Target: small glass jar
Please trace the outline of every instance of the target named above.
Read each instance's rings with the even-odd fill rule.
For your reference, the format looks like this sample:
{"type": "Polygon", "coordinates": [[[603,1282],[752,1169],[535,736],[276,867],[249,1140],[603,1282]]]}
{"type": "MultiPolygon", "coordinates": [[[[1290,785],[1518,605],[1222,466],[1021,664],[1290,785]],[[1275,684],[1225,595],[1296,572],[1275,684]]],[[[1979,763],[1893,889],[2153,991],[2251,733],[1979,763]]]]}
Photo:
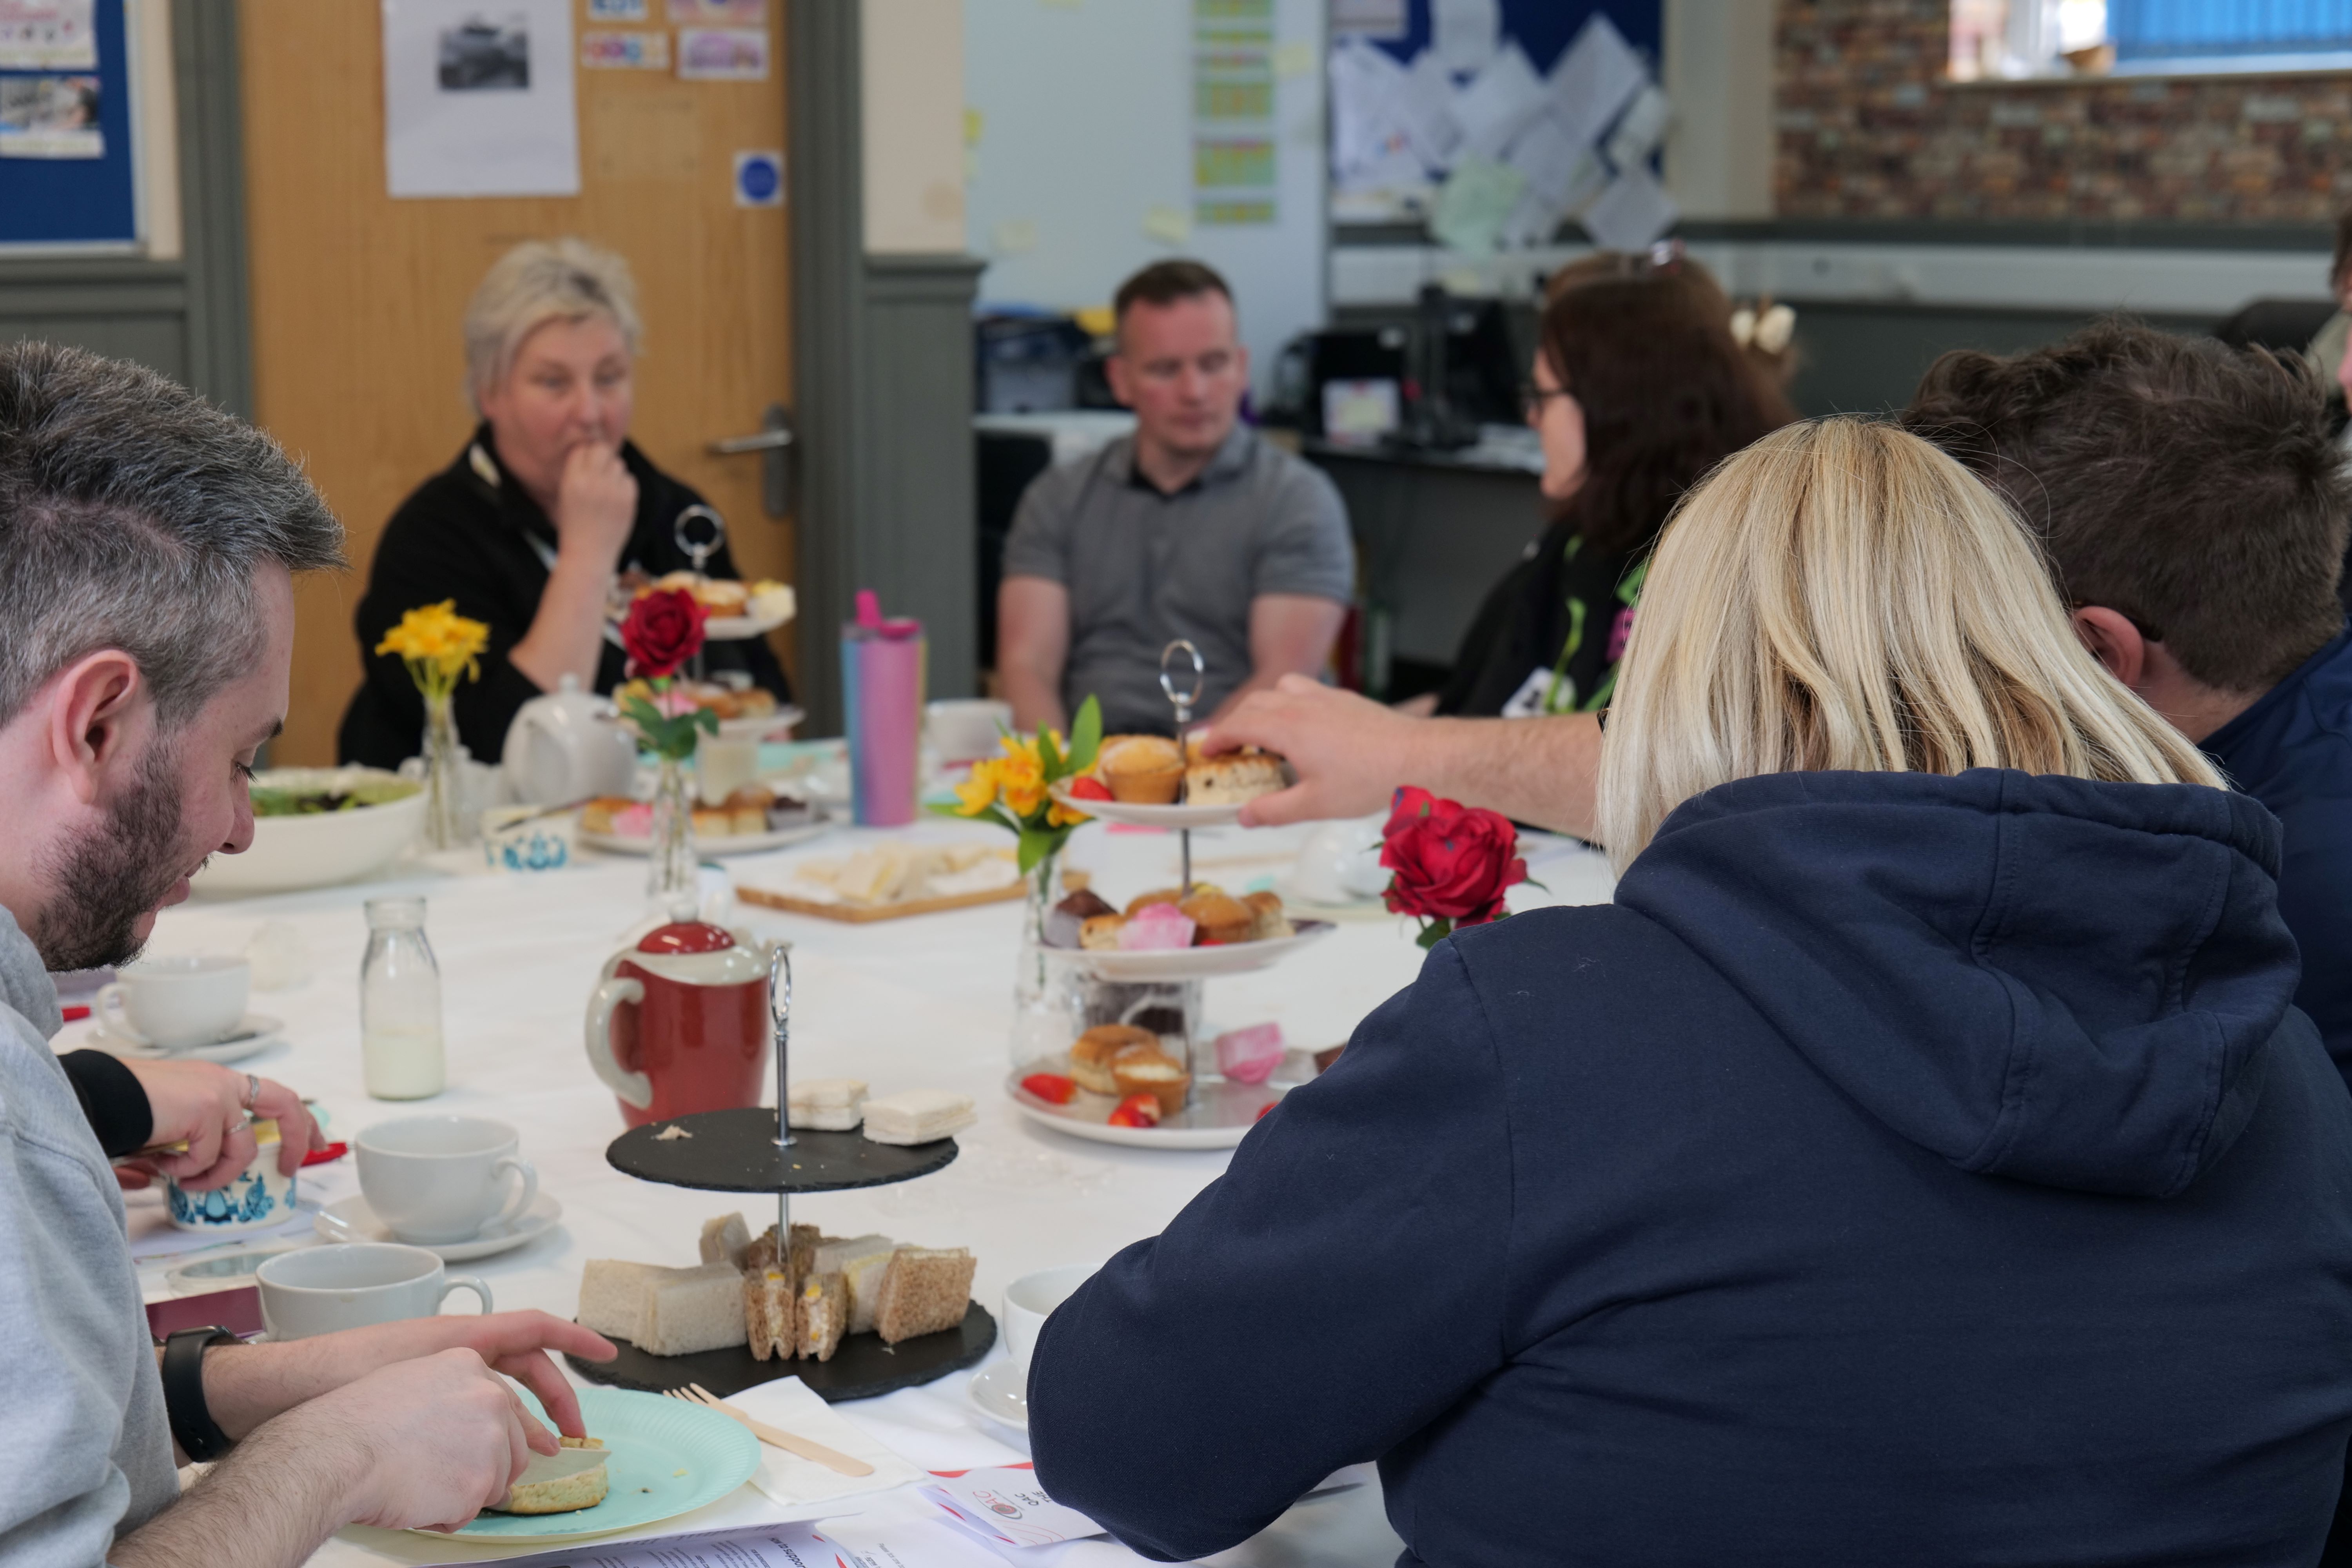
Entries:
{"type": "Polygon", "coordinates": [[[446,1087],[440,983],[436,963],[424,929],[426,905],[423,897],[392,897],[368,900],[364,906],[371,934],[361,975],[362,1049],[365,1089],[373,1098],[400,1100],[430,1098],[446,1087]]]}

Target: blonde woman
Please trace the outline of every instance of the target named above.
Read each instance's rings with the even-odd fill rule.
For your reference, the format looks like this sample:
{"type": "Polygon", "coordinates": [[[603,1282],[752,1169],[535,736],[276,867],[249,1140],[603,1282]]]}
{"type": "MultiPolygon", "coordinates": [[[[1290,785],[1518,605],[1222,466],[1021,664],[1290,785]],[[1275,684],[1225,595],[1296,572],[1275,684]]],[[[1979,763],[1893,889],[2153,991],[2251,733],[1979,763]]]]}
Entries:
{"type": "Polygon", "coordinates": [[[1341,1464],[1378,1458],[1404,1564],[2303,1563],[2321,1551],[2352,1430],[2352,1100],[2291,996],[2296,953],[2273,909],[2277,826],[2084,652],[2021,526],[1977,480],[1926,443],[1885,426],[1837,420],[1783,428],[1728,460],[1687,502],[1659,546],[1603,745],[1600,814],[1622,879],[1611,906],[1530,911],[1438,944],[1418,981],[1367,1020],[1329,1074],[1290,1095],[1168,1231],[1115,1258],[1045,1325],[1029,1373],[1030,1435],[1040,1483],[1155,1557],[1192,1558],[1243,1540],[1341,1464]]]}
{"type": "MultiPolygon", "coordinates": [[[[654,577],[692,563],[675,540],[677,515],[704,500],[693,489],[656,468],[626,437],[634,410],[634,366],[642,333],[634,281],[623,257],[576,238],[519,244],[494,265],[476,291],[464,319],[468,397],[480,422],[454,461],[404,500],[381,535],[356,620],[365,675],[341,727],[341,760],[390,767],[418,752],[424,705],[398,657],[373,651],[406,610],[455,598],[457,611],[491,627],[479,680],[460,684],[454,703],[461,739],[478,761],[498,762],[515,710],[569,675],[585,689],[609,692],[624,679],[625,654],[605,631],[608,598],[616,575],[632,569],[654,577]]],[[[790,695],[782,668],[764,639],[710,644],[705,658],[708,671],[740,670],[781,700],[790,695]]],[[[707,564],[710,576],[738,577],[731,555],[722,548],[707,564]]]]}

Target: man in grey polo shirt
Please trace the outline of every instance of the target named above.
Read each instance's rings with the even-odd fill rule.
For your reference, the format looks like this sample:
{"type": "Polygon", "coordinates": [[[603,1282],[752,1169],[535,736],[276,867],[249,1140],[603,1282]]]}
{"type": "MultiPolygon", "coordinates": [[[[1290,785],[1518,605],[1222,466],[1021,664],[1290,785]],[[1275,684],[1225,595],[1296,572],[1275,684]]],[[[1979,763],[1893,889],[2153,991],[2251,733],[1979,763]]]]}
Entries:
{"type": "Polygon", "coordinates": [[[1329,654],[1355,586],[1353,553],[1344,506],[1328,478],[1261,438],[1237,418],[1249,372],[1228,286],[1213,269],[1194,261],[1166,261],[1147,268],[1122,285],[1115,300],[1118,348],[1107,365],[1114,394],[1137,415],[1136,434],[1040,476],[1023,497],[1005,550],[997,668],[1018,726],[1060,728],[1089,693],[1100,698],[1107,731],[1171,731],[1173,715],[1158,682],[1160,656],[1169,640],[1190,637],[1205,658],[1205,685],[1195,713],[1206,718],[1288,673],[1317,675],[1329,654]]]}

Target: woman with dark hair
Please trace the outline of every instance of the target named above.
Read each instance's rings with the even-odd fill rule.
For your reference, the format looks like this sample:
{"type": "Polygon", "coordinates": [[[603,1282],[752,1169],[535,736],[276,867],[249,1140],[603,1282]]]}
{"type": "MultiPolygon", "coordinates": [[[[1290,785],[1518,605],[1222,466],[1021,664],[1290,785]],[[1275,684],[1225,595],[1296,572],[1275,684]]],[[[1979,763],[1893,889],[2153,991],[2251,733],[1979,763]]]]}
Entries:
{"type": "Polygon", "coordinates": [[[1544,311],[1525,412],[1542,440],[1545,465],[1541,486],[1554,521],[1490,593],[1461,645],[1453,673],[1431,710],[1453,716],[1517,716],[1595,710],[1609,703],[1651,548],[1675,503],[1721,459],[1795,417],[1778,387],[1732,336],[1727,302],[1711,279],[1685,276],[1685,264],[1632,276],[1604,275],[1556,289],[1544,311]]]}

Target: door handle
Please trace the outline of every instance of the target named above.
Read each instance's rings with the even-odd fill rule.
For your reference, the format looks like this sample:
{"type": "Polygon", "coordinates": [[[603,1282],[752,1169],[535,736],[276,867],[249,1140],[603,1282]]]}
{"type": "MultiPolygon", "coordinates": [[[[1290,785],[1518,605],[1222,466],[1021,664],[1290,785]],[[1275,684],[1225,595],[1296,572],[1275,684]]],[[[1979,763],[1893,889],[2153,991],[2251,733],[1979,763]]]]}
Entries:
{"type": "Polygon", "coordinates": [[[708,450],[718,455],[760,454],[762,458],[762,510],[773,520],[787,517],[793,510],[794,473],[790,450],[795,439],[789,411],[781,404],[771,404],[763,413],[761,432],[711,441],[708,450]]]}

